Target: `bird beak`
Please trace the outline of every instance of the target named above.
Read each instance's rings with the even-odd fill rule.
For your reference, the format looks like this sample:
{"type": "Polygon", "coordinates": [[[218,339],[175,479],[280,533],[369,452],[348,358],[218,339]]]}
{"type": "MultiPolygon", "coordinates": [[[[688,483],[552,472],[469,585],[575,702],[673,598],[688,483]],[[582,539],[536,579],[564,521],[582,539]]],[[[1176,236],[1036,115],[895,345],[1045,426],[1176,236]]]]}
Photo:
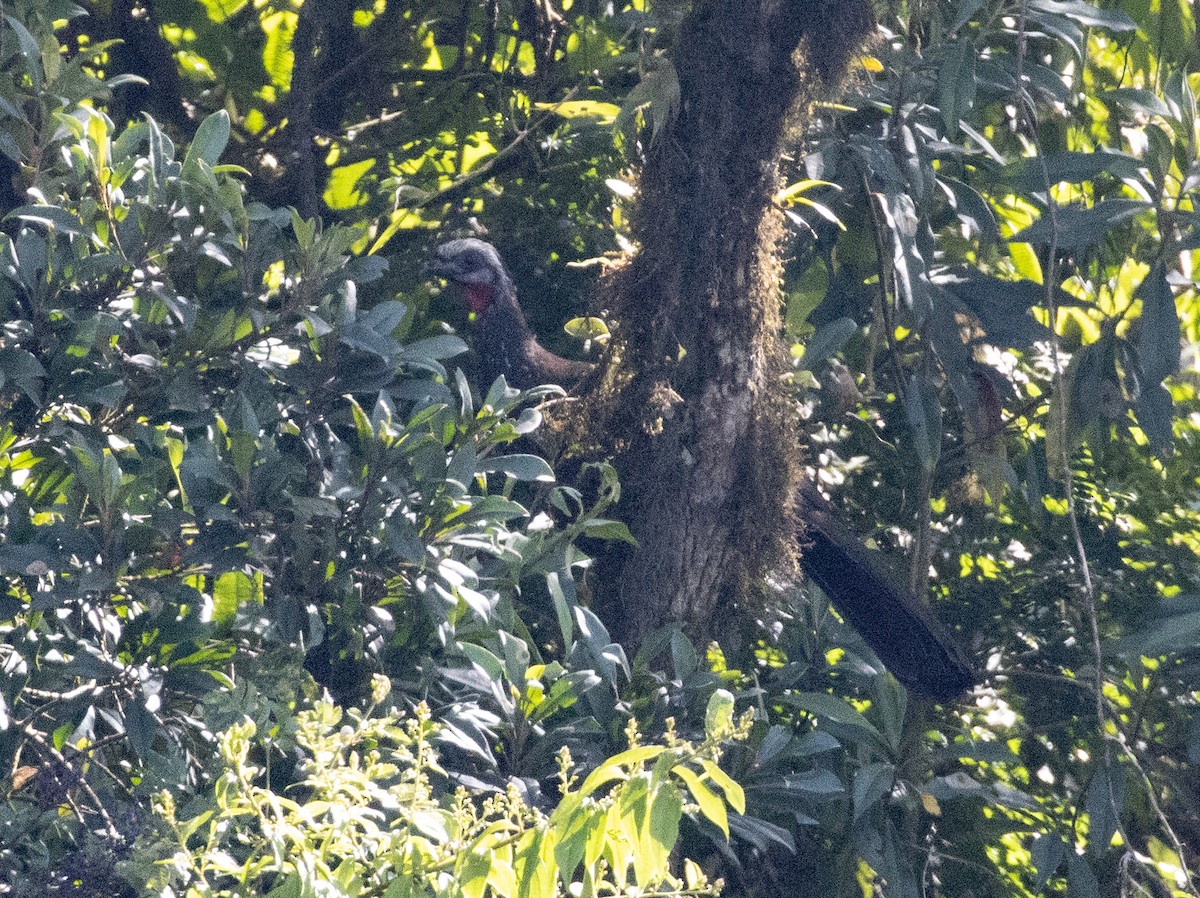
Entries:
{"type": "Polygon", "coordinates": [[[423,278],[442,277],[445,273],[445,263],[437,259],[430,259],[421,264],[420,273],[423,278]]]}

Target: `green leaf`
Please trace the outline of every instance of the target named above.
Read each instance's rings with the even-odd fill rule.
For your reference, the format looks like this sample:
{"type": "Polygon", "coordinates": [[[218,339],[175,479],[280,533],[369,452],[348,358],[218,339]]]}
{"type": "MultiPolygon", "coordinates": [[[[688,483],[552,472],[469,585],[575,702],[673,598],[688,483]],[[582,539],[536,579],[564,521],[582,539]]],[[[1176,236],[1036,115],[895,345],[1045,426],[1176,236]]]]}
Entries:
{"type": "Polygon", "coordinates": [[[731,833],[739,839],[747,842],[762,852],[768,852],[773,844],[778,845],[794,853],[796,849],[795,839],[789,830],[758,817],[738,814],[732,814],[729,818],[731,833]]]}
{"type": "Polygon", "coordinates": [[[948,31],[952,33],[955,32],[972,19],[976,12],[983,8],[987,5],[987,0],[958,0],[958,6],[954,20],[949,24],[948,31]]]}
{"type": "Polygon", "coordinates": [[[805,344],[801,365],[806,370],[814,370],[819,363],[839,352],[846,343],[858,331],[858,324],[851,318],[842,316],[819,329],[805,344]]]}
{"type": "Polygon", "coordinates": [[[1169,118],[1173,117],[1172,109],[1159,95],[1148,89],[1136,88],[1119,88],[1102,92],[1099,97],[1102,101],[1114,103],[1131,112],[1147,116],[1160,116],[1164,118],[1169,118]]]}
{"type": "Polygon", "coordinates": [[[415,889],[414,876],[405,870],[392,879],[383,893],[383,898],[413,898],[414,894],[424,897],[425,891],[415,889]]]}
{"type": "Polygon", "coordinates": [[[705,716],[705,735],[707,739],[726,738],[733,730],[733,718],[735,703],[733,694],[726,689],[716,689],[710,697],[707,704],[705,716]]]}
{"type": "Polygon", "coordinates": [[[910,379],[905,395],[905,409],[914,449],[923,469],[928,473],[932,473],[936,467],[940,456],[942,433],[942,408],[936,388],[926,380],[914,373],[910,379]]]}
{"type": "Polygon", "coordinates": [[[683,804],[682,795],[672,782],[664,782],[648,794],[649,810],[648,818],[642,828],[642,838],[635,859],[635,867],[639,883],[650,883],[661,879],[669,870],[671,852],[678,840],[683,804]]]}
{"type": "Polygon", "coordinates": [[[224,110],[220,110],[207,116],[201,123],[185,155],[184,166],[194,165],[199,162],[205,163],[210,169],[218,163],[220,156],[227,144],[231,128],[229,113],[224,110]]]}
{"type": "Polygon", "coordinates": [[[35,403],[41,404],[42,380],[46,375],[46,371],[38,360],[28,351],[15,347],[0,348],[0,385],[11,383],[15,385],[35,403]]]}
{"type": "Polygon", "coordinates": [[[124,719],[125,731],[130,747],[140,761],[144,764],[150,759],[153,743],[159,732],[158,726],[154,717],[140,701],[132,700],[125,704],[125,715],[124,719]]]}
{"type": "Polygon", "coordinates": [[[465,642],[459,644],[459,648],[467,658],[483,670],[490,679],[498,683],[505,678],[505,666],[499,657],[481,646],[465,642]]]}
{"type": "Polygon", "coordinates": [[[37,40],[21,22],[12,16],[4,15],[4,21],[16,36],[20,53],[25,57],[25,65],[22,71],[29,75],[34,92],[42,90],[44,71],[40,47],[37,40]]]}
{"type": "Polygon", "coordinates": [[[528,644],[524,641],[504,631],[500,631],[499,635],[504,654],[505,671],[508,681],[514,684],[522,685],[527,677],[531,656],[528,644]]]}
{"type": "Polygon", "coordinates": [[[1135,412],[1138,423],[1153,449],[1160,454],[1168,453],[1173,443],[1174,404],[1170,391],[1163,384],[1144,386],[1135,403],[1135,412]]]}
{"type": "Polygon", "coordinates": [[[745,794],[743,788],[726,773],[715,761],[708,759],[701,759],[700,764],[711,780],[724,791],[726,801],[734,811],[740,814],[744,814],[746,809],[745,794]]]}
{"type": "MultiPolygon", "coordinates": [[[[408,308],[404,303],[394,300],[388,300],[377,305],[373,308],[361,319],[361,323],[366,327],[382,335],[389,336],[400,326],[408,312],[408,308]]],[[[463,343],[460,339],[451,337],[447,338],[432,338],[456,340],[459,344],[463,343]]],[[[415,344],[407,349],[413,352],[415,344]]]]}
{"type": "Polygon", "coordinates": [[[517,898],[554,898],[558,871],[553,851],[556,840],[553,833],[541,828],[526,831],[519,842],[514,863],[518,884],[517,898]]]}
{"type": "Polygon", "coordinates": [[[939,171],[937,178],[937,183],[949,197],[956,216],[986,243],[991,244],[999,240],[1000,234],[995,214],[987,201],[976,189],[965,183],[939,171]]]}
{"type": "Polygon", "coordinates": [[[1006,167],[1002,175],[1002,181],[1022,190],[1033,192],[1044,191],[1047,179],[1052,186],[1062,183],[1081,183],[1094,180],[1100,175],[1106,173],[1119,180],[1142,181],[1144,161],[1130,154],[1104,149],[1092,152],[1066,151],[1043,157],[1021,158],[1006,167]]]}
{"type": "Polygon", "coordinates": [[[602,681],[592,670],[581,670],[564,674],[555,681],[543,700],[529,716],[530,721],[536,723],[543,721],[558,711],[572,707],[584,693],[602,681]]]}
{"type": "MultiPolygon", "coordinates": [[[[671,664],[676,676],[686,680],[698,670],[700,662],[699,655],[696,648],[686,634],[676,625],[668,625],[662,629],[663,636],[669,636],[671,664]]],[[[654,652],[645,656],[652,658],[657,654],[651,645],[658,640],[646,640],[639,649],[640,653],[643,647],[649,652],[654,652]]],[[[712,697],[708,707],[712,709],[712,697]]]]}
{"type": "Polygon", "coordinates": [[[728,813],[725,802],[714,793],[701,779],[696,773],[683,765],[678,765],[671,771],[684,782],[693,800],[698,806],[703,816],[718,827],[728,839],[729,833],[728,813]]]}
{"type": "Polygon", "coordinates": [[[892,764],[883,761],[865,765],[855,772],[853,783],[853,818],[856,822],[879,801],[890,794],[896,780],[895,769],[892,764]]]}
{"type": "Polygon", "coordinates": [[[1120,640],[1114,648],[1117,653],[1134,658],[1141,657],[1157,657],[1184,652],[1194,649],[1200,642],[1200,599],[1192,595],[1183,595],[1171,599],[1163,603],[1157,615],[1143,625],[1139,631],[1120,640]]]}
{"type": "Polygon", "coordinates": [[[581,796],[588,796],[604,785],[615,780],[625,780],[628,776],[628,770],[638,767],[645,762],[656,758],[664,752],[666,748],[650,745],[652,746],[640,746],[626,750],[608,759],[587,776],[577,792],[581,796]]]}
{"type": "Polygon", "coordinates": [[[359,449],[365,453],[369,452],[371,447],[375,441],[375,431],[372,421],[353,396],[348,396],[347,400],[351,410],[359,443],[359,449]]]}
{"type": "Polygon", "coordinates": [[[1064,449],[1068,459],[1083,440],[1088,427],[1100,417],[1102,410],[1102,398],[1106,390],[1111,390],[1117,378],[1115,367],[1116,336],[1111,329],[1103,334],[1100,340],[1085,346],[1074,354],[1063,373],[1063,395],[1056,391],[1050,398],[1046,435],[1047,471],[1052,478],[1064,483],[1068,473],[1063,468],[1064,449]]]}
{"type": "Polygon", "coordinates": [[[254,435],[242,430],[238,430],[229,434],[230,458],[232,466],[241,483],[243,488],[248,488],[255,457],[258,450],[258,440],[254,435]]]}
{"type": "Polygon", "coordinates": [[[414,341],[404,346],[402,360],[411,357],[426,357],[431,359],[442,360],[452,358],[467,351],[467,344],[459,337],[452,335],[441,335],[414,341]]]}
{"type": "Polygon", "coordinates": [[[289,9],[265,14],[261,18],[261,25],[266,38],[262,51],[262,64],[269,74],[273,85],[284,90],[290,90],[294,58],[292,42],[296,30],[298,18],[297,14],[289,9]]]}
{"type": "Polygon", "coordinates": [[[49,205],[26,205],[12,210],[4,218],[16,218],[37,223],[68,236],[79,236],[89,233],[86,227],[77,214],[61,207],[49,205]]]}
{"type": "Polygon", "coordinates": [[[254,578],[241,571],[230,571],[218,576],[213,588],[213,620],[219,623],[229,622],[244,605],[253,602],[261,605],[263,599],[263,583],[261,574],[255,574],[254,578]]]}
{"type": "MultiPolygon", "coordinates": [[[[1049,337],[1049,330],[1033,317],[1030,310],[1041,305],[1046,300],[1046,291],[1042,284],[1029,280],[1012,281],[985,275],[973,270],[961,270],[941,276],[937,283],[953,296],[954,300],[958,303],[982,325],[988,342],[998,346],[1023,349],[1049,337]]],[[[1071,298],[1060,290],[1056,290],[1056,301],[1061,303],[1071,298]]]]}
{"type": "Polygon", "coordinates": [[[1137,30],[1137,24],[1128,14],[1116,9],[1106,9],[1084,0],[1029,0],[1029,8],[1041,11],[1069,19],[1084,27],[1093,27],[1102,28],[1119,33],[1129,32],[1137,30]]]}
{"type": "Polygon", "coordinates": [[[563,878],[573,881],[578,867],[583,860],[587,843],[606,823],[607,809],[599,804],[584,807],[571,800],[575,796],[566,796],[552,815],[551,825],[558,831],[558,839],[555,849],[555,856],[563,878]]]}
{"type": "MultiPolygon", "coordinates": [[[[1065,17],[1031,8],[1027,8],[1025,19],[1026,29],[1036,35],[1051,38],[1059,45],[1070,49],[1078,61],[1082,62],[1084,58],[1085,42],[1085,33],[1076,23],[1065,17]]],[[[1027,77],[1035,84],[1041,81],[1041,87],[1053,96],[1056,90],[1061,89],[1061,80],[1057,78],[1057,74],[1047,70],[1046,66],[1031,65],[1027,69],[1027,77]]]]}
{"type": "Polygon", "coordinates": [[[577,317],[569,320],[564,324],[564,331],[576,339],[584,341],[594,340],[603,345],[610,338],[610,332],[604,320],[596,317],[577,317]]]}
{"type": "Polygon", "coordinates": [[[614,123],[615,129],[625,133],[630,142],[635,142],[634,126],[640,113],[651,123],[651,143],[656,141],[663,128],[676,117],[681,99],[681,90],[677,72],[673,64],[664,57],[656,57],[654,66],[643,75],[641,81],[627,95],[621,110],[614,123]]]}
{"type": "Polygon", "coordinates": [[[478,470],[485,473],[503,473],[519,481],[542,482],[554,482],[554,472],[548,463],[538,456],[526,454],[516,454],[480,459],[478,470]]]}
{"type": "Polygon", "coordinates": [[[636,546],[637,542],[628,529],[627,525],[620,521],[605,519],[591,519],[585,524],[584,531],[587,536],[595,539],[614,540],[623,542],[636,546]]]}
{"type": "Polygon", "coordinates": [[[615,104],[593,100],[574,100],[561,102],[540,102],[533,104],[536,109],[552,112],[566,119],[574,119],[579,118],[592,120],[602,125],[608,125],[613,123],[621,112],[621,108],[615,104]]]}
{"type": "Polygon", "coordinates": [[[547,588],[552,600],[564,646],[570,646],[574,641],[574,626],[570,608],[575,604],[574,582],[569,579],[569,571],[560,572],[554,571],[546,574],[547,588]],[[568,584],[570,589],[570,597],[568,600],[568,584]]]}

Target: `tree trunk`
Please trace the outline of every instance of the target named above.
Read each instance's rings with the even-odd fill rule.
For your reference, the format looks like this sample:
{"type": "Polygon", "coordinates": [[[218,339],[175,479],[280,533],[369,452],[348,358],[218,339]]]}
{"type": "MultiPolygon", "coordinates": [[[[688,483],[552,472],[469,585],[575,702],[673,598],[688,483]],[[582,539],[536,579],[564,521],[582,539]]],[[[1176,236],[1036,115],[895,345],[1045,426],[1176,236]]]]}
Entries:
{"type": "Polygon", "coordinates": [[[623,514],[640,547],[609,558],[601,586],[616,591],[601,598],[605,618],[624,644],[635,647],[649,631],[673,619],[695,639],[707,638],[715,611],[743,597],[768,572],[795,557],[794,491],[798,466],[797,427],[780,379],[787,363],[778,346],[781,265],[777,254],[784,231],[781,213],[771,200],[779,186],[779,161],[785,133],[795,125],[809,86],[841,77],[846,61],[874,27],[868,0],[697,0],[683,22],[673,62],[680,88],[680,110],[647,151],[634,227],[640,251],[607,285],[616,321],[615,363],[584,411],[594,433],[618,434],[617,464],[623,483],[623,514]]]}

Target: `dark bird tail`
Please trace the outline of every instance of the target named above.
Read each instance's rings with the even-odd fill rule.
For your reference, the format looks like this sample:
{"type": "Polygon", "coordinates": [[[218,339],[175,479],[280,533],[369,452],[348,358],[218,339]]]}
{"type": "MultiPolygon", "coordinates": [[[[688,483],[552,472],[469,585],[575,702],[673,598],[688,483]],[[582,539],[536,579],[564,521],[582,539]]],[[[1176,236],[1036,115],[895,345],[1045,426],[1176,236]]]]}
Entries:
{"type": "Polygon", "coordinates": [[[807,483],[800,489],[801,515],[806,525],[805,542],[801,562],[804,572],[821,587],[841,616],[858,632],[892,674],[909,689],[939,700],[949,699],[970,688],[976,682],[970,664],[951,635],[922,600],[900,584],[879,555],[863,545],[855,535],[835,518],[833,511],[813,485],[807,483]]]}

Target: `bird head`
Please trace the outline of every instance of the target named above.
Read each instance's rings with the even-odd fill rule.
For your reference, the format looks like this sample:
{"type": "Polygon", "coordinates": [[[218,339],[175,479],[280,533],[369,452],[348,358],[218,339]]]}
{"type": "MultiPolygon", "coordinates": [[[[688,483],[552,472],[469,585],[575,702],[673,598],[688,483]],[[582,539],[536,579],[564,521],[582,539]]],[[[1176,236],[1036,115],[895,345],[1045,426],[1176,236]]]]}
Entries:
{"type": "Polygon", "coordinates": [[[429,274],[445,278],[464,287],[472,312],[479,313],[487,309],[495,299],[497,292],[511,289],[511,283],[497,250],[487,242],[474,238],[464,238],[446,242],[437,247],[434,258],[426,264],[425,271],[429,274]]]}

